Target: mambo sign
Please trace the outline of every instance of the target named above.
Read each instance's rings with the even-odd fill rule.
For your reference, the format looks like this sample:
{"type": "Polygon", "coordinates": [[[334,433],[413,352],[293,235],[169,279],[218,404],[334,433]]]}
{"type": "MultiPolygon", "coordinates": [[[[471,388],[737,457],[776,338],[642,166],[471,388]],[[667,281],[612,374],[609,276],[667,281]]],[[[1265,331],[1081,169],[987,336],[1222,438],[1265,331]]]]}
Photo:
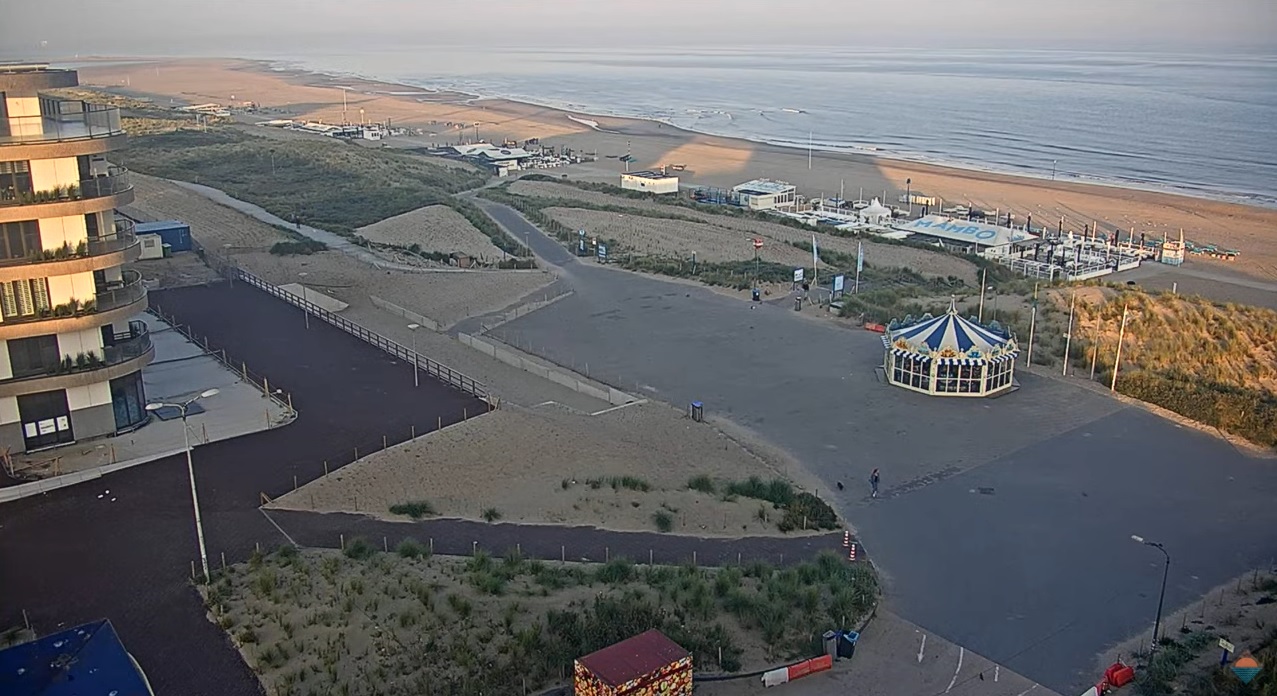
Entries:
{"type": "Polygon", "coordinates": [[[932,215],[896,227],[900,230],[960,241],[973,242],[990,246],[997,246],[1026,240],[1037,239],[1036,235],[1009,228],[932,215]]]}

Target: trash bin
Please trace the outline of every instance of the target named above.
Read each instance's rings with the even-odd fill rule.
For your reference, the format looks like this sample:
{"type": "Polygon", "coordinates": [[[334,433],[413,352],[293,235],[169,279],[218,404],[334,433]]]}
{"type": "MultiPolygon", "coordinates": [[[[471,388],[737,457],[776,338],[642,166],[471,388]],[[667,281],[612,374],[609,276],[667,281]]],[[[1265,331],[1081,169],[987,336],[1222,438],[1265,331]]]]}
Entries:
{"type": "Polygon", "coordinates": [[[698,422],[703,422],[703,403],[699,401],[693,401],[690,406],[690,416],[693,421],[698,422]]]}
{"type": "Polygon", "coordinates": [[[824,654],[837,658],[838,632],[833,630],[824,632],[823,636],[824,654]]]}
{"type": "Polygon", "coordinates": [[[795,298],[795,308],[794,306],[795,311],[802,311],[802,298],[803,297],[799,296],[795,298]]]}
{"type": "Polygon", "coordinates": [[[855,649],[858,642],[859,636],[858,632],[852,631],[841,631],[838,638],[837,653],[837,658],[851,658],[854,654],[855,649]]]}
{"type": "Polygon", "coordinates": [[[761,291],[757,288],[752,289],[752,298],[753,302],[761,302],[761,291]]]}

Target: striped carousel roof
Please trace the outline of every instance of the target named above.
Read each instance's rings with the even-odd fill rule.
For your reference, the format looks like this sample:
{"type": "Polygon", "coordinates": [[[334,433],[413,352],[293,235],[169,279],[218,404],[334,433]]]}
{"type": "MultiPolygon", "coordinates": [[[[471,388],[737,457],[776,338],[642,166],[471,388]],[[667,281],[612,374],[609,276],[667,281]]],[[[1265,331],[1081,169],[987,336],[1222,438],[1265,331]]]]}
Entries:
{"type": "Polygon", "coordinates": [[[1014,359],[1018,353],[1018,346],[1014,338],[1006,337],[958,314],[955,305],[952,301],[949,311],[942,315],[891,331],[883,337],[884,345],[896,355],[918,355],[939,360],[940,364],[978,364],[982,362],[997,362],[1014,359]]]}

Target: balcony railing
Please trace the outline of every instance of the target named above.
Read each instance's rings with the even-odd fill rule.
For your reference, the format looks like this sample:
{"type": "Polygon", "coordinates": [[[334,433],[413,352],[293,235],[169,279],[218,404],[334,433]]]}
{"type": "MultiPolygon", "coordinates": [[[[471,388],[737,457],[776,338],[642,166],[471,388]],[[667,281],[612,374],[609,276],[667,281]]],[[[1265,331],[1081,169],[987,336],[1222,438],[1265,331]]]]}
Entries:
{"type": "Polygon", "coordinates": [[[100,285],[96,288],[96,297],[87,301],[75,300],[48,309],[42,310],[33,315],[4,317],[3,325],[8,325],[58,319],[81,317],[113,310],[133,304],[144,298],[147,292],[139,272],[131,270],[122,270],[123,282],[100,285]]]}
{"type": "Polygon", "coordinates": [[[129,321],[129,331],[114,335],[114,344],[103,347],[101,355],[94,351],[78,353],[76,356],[64,355],[59,363],[24,371],[7,381],[35,379],[86,372],[122,364],[139,358],[151,351],[152,345],[148,327],[143,321],[129,321]]]}
{"type": "Polygon", "coordinates": [[[22,266],[98,256],[119,252],[136,244],[135,224],[129,220],[120,220],[115,222],[115,231],[111,234],[82,241],[74,247],[66,243],[61,248],[50,250],[41,250],[20,258],[0,259],[0,267],[22,266]]]}
{"type": "Polygon", "coordinates": [[[78,109],[75,102],[60,102],[64,106],[69,104],[73,110],[62,114],[0,118],[0,145],[17,144],[32,144],[116,136],[124,133],[118,108],[103,105],[83,104],[78,109]]]}
{"type": "Polygon", "coordinates": [[[0,189],[0,206],[11,206],[32,205],[98,198],[120,194],[132,188],[129,172],[125,167],[112,166],[105,175],[80,180],[78,184],[72,184],[39,191],[25,191],[12,188],[0,189]]]}

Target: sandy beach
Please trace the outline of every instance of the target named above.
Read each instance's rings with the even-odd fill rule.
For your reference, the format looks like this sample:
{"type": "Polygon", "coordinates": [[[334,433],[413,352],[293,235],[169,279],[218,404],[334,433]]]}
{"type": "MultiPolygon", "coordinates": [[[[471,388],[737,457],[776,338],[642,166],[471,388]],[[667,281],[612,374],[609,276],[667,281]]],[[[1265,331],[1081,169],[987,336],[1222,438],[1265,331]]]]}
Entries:
{"type": "Polygon", "coordinates": [[[266,118],[301,118],[340,122],[343,117],[343,86],[347,91],[345,113],[347,120],[369,119],[422,128],[433,136],[392,139],[391,146],[420,146],[474,137],[476,123],[481,137],[488,140],[540,138],[543,143],[598,154],[598,161],[561,170],[572,177],[612,182],[625,166],[614,158],[629,151],[636,159],[631,168],[685,164],[684,183],[728,187],[751,178],[768,177],[791,181],[806,196],[835,195],[843,185],[848,198],[886,195],[893,203],[911,178],[912,189],[941,197],[947,202],[1015,212],[1018,221],[1032,213],[1035,224],[1052,224],[1064,216],[1066,228],[1079,229],[1094,221],[1103,229],[1156,235],[1185,233],[1188,238],[1242,251],[1234,263],[1193,257],[1192,265],[1219,268],[1270,281],[1277,278],[1277,210],[1140,190],[1027,178],[841,153],[815,153],[809,168],[807,151],[697,134],[653,122],[569,114],[558,110],[504,100],[477,100],[461,95],[421,91],[398,85],[271,69],[262,62],[231,59],[164,59],[80,67],[81,83],[151,96],[163,104],[170,99],[191,103],[252,101],[264,108],[266,118]]]}

